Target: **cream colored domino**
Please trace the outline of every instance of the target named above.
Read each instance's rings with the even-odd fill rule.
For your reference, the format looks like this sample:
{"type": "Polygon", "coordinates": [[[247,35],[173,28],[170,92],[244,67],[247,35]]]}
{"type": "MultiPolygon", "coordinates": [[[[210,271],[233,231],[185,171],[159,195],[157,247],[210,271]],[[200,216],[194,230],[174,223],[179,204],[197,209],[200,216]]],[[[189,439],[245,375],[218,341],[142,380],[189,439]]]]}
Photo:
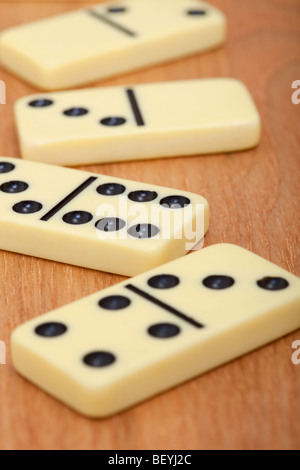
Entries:
{"type": "Polygon", "coordinates": [[[124,87],[107,87],[29,96],[17,101],[15,112],[22,156],[26,159],[68,166],[101,162],[142,159],[235,151],[255,146],[260,138],[260,117],[253,101],[245,85],[234,79],[202,79],[193,80],[146,84],[124,87]]]}
{"type": "Polygon", "coordinates": [[[206,199],[198,195],[187,192],[66,168],[9,158],[0,157],[0,248],[6,250],[99,270],[131,276],[152,268],[183,255],[202,239],[208,228],[209,218],[209,208],[206,199]]]}
{"type": "Polygon", "coordinates": [[[226,20],[224,15],[214,7],[197,0],[122,0],[118,2],[109,2],[12,28],[3,32],[0,38],[0,60],[3,66],[40,89],[51,90],[70,88],[146,66],[217,47],[225,41],[226,29],[226,20]]]}
{"type": "Polygon", "coordinates": [[[11,349],[14,366],[24,376],[52,395],[83,414],[94,417],[103,417],[120,411],[246,353],[290,332],[300,326],[300,280],[294,275],[254,254],[234,245],[220,244],[204,249],[64,307],[34,319],[17,328],[12,334],[11,349]]]}

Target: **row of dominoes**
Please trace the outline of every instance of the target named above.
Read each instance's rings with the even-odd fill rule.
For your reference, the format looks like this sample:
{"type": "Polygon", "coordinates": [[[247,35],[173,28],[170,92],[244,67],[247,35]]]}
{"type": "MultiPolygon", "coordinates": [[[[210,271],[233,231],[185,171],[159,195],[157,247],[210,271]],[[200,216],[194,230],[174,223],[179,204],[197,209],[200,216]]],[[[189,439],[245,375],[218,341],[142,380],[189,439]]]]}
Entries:
{"type": "Polygon", "coordinates": [[[225,40],[226,19],[220,11],[198,0],[123,0],[118,3],[108,3],[11,29],[0,35],[0,61],[10,70],[36,86],[52,92],[22,98],[16,103],[15,112],[22,156],[27,161],[0,156],[0,245],[2,249],[85,267],[135,277],[108,289],[19,326],[12,335],[11,350],[15,368],[28,379],[76,410],[88,416],[99,417],[115,413],[288,333],[299,326],[300,282],[296,276],[237,246],[220,244],[183,256],[202,239],[209,227],[209,206],[206,199],[196,194],[56,166],[67,166],[114,161],[235,151],[256,146],[260,138],[260,117],[251,96],[243,84],[233,79],[209,79],[53,92],[58,89],[73,87],[139,67],[216,47],[225,40]]]}

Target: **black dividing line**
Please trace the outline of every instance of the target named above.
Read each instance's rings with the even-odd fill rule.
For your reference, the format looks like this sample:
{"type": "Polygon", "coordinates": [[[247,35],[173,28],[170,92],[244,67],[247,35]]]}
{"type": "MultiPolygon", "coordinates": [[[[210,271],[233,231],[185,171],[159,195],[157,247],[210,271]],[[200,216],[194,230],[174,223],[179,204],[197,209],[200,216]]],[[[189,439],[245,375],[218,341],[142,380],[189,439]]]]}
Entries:
{"type": "Polygon", "coordinates": [[[126,92],[128,96],[131,107],[134,114],[135,119],[138,126],[143,126],[145,125],[144,120],[142,116],[141,111],[138,104],[136,97],[133,90],[131,89],[127,89],[126,92]]]}
{"type": "Polygon", "coordinates": [[[145,292],[134,286],[130,284],[124,286],[129,290],[138,295],[151,302],[172,314],[196,327],[197,328],[202,328],[205,326],[192,318],[191,318],[179,311],[165,303],[159,300],[145,292]]]}
{"type": "Polygon", "coordinates": [[[90,177],[77,188],[73,191],[54,207],[39,220],[46,221],[50,219],[71,201],[75,198],[89,186],[95,181],[99,178],[96,177],[90,177]]]}
{"type": "Polygon", "coordinates": [[[93,10],[87,10],[87,14],[88,13],[95,18],[102,21],[103,22],[126,34],[126,35],[134,37],[135,35],[136,37],[136,33],[117,23],[113,21],[104,15],[103,15],[99,12],[97,12],[93,10]]]}

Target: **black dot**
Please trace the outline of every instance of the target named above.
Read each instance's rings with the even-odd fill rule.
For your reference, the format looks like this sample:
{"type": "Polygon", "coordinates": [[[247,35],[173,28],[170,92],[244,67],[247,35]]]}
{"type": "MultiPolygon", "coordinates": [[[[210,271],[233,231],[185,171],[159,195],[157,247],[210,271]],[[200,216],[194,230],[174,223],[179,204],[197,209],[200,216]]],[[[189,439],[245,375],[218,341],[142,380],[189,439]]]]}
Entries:
{"type": "Polygon", "coordinates": [[[169,338],[176,336],[180,333],[180,328],[176,325],[169,323],[161,323],[159,324],[155,324],[148,328],[148,333],[152,336],[158,338],[164,339],[169,338]]]}
{"type": "Polygon", "coordinates": [[[34,201],[23,201],[18,203],[13,206],[13,210],[17,213],[24,214],[32,214],[37,212],[41,210],[43,207],[41,203],[34,201]]]}
{"type": "Polygon", "coordinates": [[[63,221],[66,223],[73,225],[82,225],[90,222],[93,218],[92,214],[88,212],[82,211],[74,211],[68,213],[63,216],[63,221]]]}
{"type": "Polygon", "coordinates": [[[106,232],[111,232],[118,231],[125,227],[126,223],[124,220],[118,218],[108,217],[109,218],[104,218],[98,221],[95,225],[97,229],[106,232]]]}
{"type": "Polygon", "coordinates": [[[112,196],[119,195],[125,192],[126,188],[122,185],[117,183],[108,183],[102,185],[97,188],[97,192],[102,195],[108,196],[112,196]]]}
{"type": "Polygon", "coordinates": [[[13,163],[5,162],[0,162],[0,174],[2,174],[10,172],[14,170],[15,169],[15,165],[11,164],[13,163]]]}
{"type": "Polygon", "coordinates": [[[288,287],[289,285],[288,280],[287,282],[284,278],[276,277],[265,277],[258,281],[257,280],[257,285],[262,288],[268,290],[276,291],[277,290],[282,290],[288,287]]]}
{"type": "Polygon", "coordinates": [[[125,124],[126,120],[126,119],[121,117],[117,117],[111,116],[113,117],[107,117],[101,120],[100,123],[103,125],[110,127],[119,126],[125,124]]]}
{"type": "Polygon", "coordinates": [[[127,11],[127,8],[123,7],[111,7],[106,10],[110,13],[122,13],[127,11]]]}
{"type": "Polygon", "coordinates": [[[75,107],[64,111],[63,114],[70,117],[77,117],[82,116],[88,114],[88,110],[84,108],[76,107],[75,107]]]}
{"type": "Polygon", "coordinates": [[[116,361],[116,357],[112,354],[108,352],[104,351],[96,351],[88,354],[83,358],[83,362],[88,366],[92,367],[97,368],[105,367],[110,365],[116,361]]]}
{"type": "Polygon", "coordinates": [[[158,195],[155,191],[143,190],[137,190],[139,191],[134,191],[129,193],[128,197],[131,201],[138,202],[148,202],[152,201],[156,199],[158,195]]]}
{"type": "Polygon", "coordinates": [[[190,199],[184,196],[172,195],[161,199],[160,204],[164,207],[172,209],[183,208],[190,204],[191,203],[190,199]]]}
{"type": "Polygon", "coordinates": [[[187,11],[187,14],[191,16],[203,16],[207,14],[207,11],[206,10],[196,9],[191,9],[187,11]]]}
{"type": "Polygon", "coordinates": [[[162,289],[167,289],[172,288],[178,285],[180,281],[179,282],[179,278],[173,275],[170,275],[164,274],[162,275],[158,275],[153,277],[148,280],[148,284],[153,288],[162,289]]]}
{"type": "Polygon", "coordinates": [[[205,287],[218,290],[225,289],[230,287],[235,283],[234,279],[228,276],[222,275],[211,275],[213,276],[209,276],[203,280],[203,283],[205,287]]]}
{"type": "Polygon", "coordinates": [[[131,303],[130,299],[124,296],[118,295],[115,295],[111,296],[105,297],[99,301],[99,306],[107,310],[120,310],[128,307],[131,303]]]}
{"type": "Polygon", "coordinates": [[[38,108],[45,107],[52,105],[54,102],[52,100],[46,99],[40,99],[32,101],[29,104],[29,106],[38,108]]]}
{"type": "Polygon", "coordinates": [[[12,181],[5,183],[0,186],[0,190],[3,192],[8,193],[13,193],[11,194],[23,192],[27,190],[29,186],[27,183],[20,181],[12,181]]]}
{"type": "Polygon", "coordinates": [[[50,323],[45,323],[40,325],[35,329],[35,333],[40,336],[44,337],[48,337],[48,338],[60,336],[64,334],[67,330],[67,328],[64,324],[56,322],[48,322],[50,323]]]}
{"type": "Polygon", "coordinates": [[[137,224],[129,229],[128,231],[129,235],[135,238],[141,239],[145,239],[155,237],[159,232],[159,228],[153,225],[149,224],[137,224]]]}

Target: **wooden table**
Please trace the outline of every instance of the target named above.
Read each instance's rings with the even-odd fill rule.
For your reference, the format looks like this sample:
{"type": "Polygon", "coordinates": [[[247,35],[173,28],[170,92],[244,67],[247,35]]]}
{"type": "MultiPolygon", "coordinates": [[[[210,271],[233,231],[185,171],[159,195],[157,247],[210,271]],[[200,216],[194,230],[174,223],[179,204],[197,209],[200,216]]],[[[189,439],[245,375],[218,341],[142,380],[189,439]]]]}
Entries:
{"type": "MultiPolygon", "coordinates": [[[[178,449],[300,449],[300,366],[292,363],[292,342],[300,338],[300,330],[286,337],[114,417],[102,420],[90,420],[78,415],[19,376],[12,368],[9,347],[9,338],[12,330],[24,321],[121,281],[122,277],[0,251],[0,338],[7,346],[6,365],[0,365],[0,449],[178,449]]],[[[204,195],[210,203],[212,216],[210,229],[205,242],[206,246],[221,242],[230,242],[249,249],[296,274],[300,274],[299,249],[299,128],[300,106],[292,103],[292,82],[300,78],[300,0],[213,0],[212,3],[224,11],[230,21],[227,44],[218,50],[150,68],[102,82],[113,85],[204,77],[234,77],[243,81],[249,88],[261,114],[263,126],[262,142],[257,149],[233,154],[134,162],[86,167],[81,169],[192,191],[204,195]]],[[[0,69],[0,77],[7,85],[7,105],[0,105],[0,155],[20,157],[13,116],[13,104],[19,98],[37,91],[5,71],[0,69]]],[[[85,2],[12,2],[0,2],[0,29],[81,7],[85,2]]]]}

